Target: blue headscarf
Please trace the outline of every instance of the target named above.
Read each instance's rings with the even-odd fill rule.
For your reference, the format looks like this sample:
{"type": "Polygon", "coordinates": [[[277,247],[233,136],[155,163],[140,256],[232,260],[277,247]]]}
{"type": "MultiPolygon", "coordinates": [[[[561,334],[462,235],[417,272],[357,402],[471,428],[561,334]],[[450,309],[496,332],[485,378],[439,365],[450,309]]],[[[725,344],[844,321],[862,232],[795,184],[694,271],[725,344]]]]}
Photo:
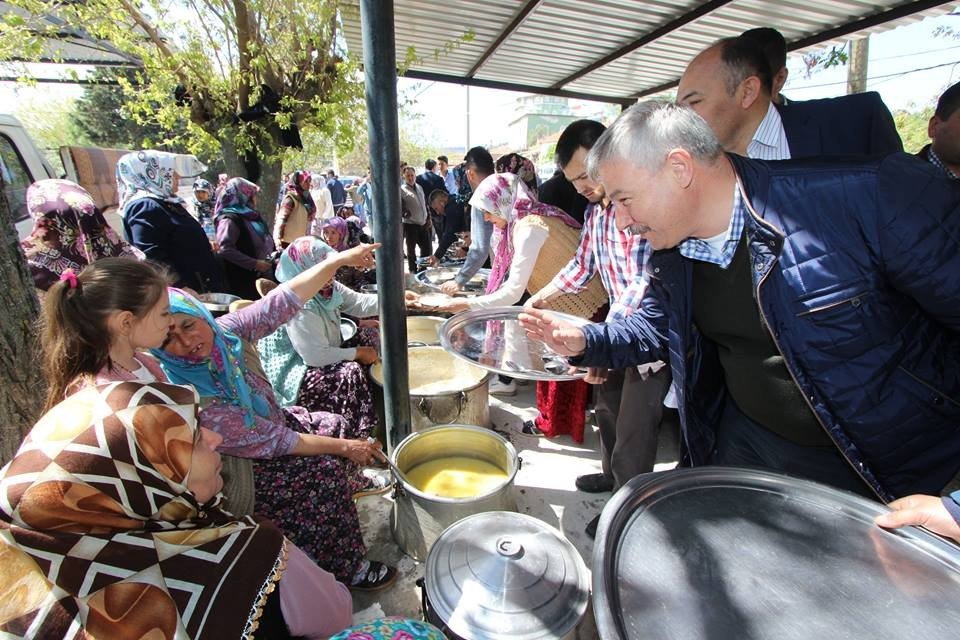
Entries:
{"type": "MultiPolygon", "coordinates": [[[[306,270],[324,261],[326,257],[337,252],[323,241],[314,236],[304,236],[293,241],[283,252],[278,262],[276,271],[277,279],[282,283],[287,281],[306,270]]],[[[323,289],[304,304],[305,308],[330,321],[339,324],[339,311],[344,301],[343,296],[335,284],[331,285],[323,289]]]]}
{"type": "Polygon", "coordinates": [[[245,426],[251,429],[254,425],[254,414],[264,417],[269,416],[269,406],[264,399],[252,394],[244,376],[243,346],[240,338],[224,330],[215,320],[203,304],[184,291],[170,287],[169,292],[171,314],[181,313],[189,315],[206,322],[212,329],[214,336],[214,344],[208,357],[192,358],[175,356],[162,349],[151,349],[151,353],[159,360],[170,381],[176,384],[189,384],[194,386],[202,398],[214,397],[243,408],[245,426]]]}

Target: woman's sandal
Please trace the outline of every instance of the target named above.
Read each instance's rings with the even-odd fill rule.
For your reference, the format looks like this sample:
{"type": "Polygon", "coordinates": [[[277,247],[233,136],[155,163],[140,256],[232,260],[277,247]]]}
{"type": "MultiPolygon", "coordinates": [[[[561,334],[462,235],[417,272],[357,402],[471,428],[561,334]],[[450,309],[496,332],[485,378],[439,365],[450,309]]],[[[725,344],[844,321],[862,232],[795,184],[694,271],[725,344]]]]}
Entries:
{"type": "Polygon", "coordinates": [[[367,480],[367,484],[361,489],[352,494],[354,500],[365,497],[375,495],[379,495],[388,492],[393,488],[394,484],[392,477],[384,474],[374,472],[373,470],[364,470],[364,475],[367,480]]]}
{"type": "Polygon", "coordinates": [[[370,560],[362,581],[348,586],[352,590],[366,592],[375,592],[386,588],[393,584],[396,579],[398,574],[397,569],[378,561],[370,560]]]}
{"type": "Polygon", "coordinates": [[[545,436],[545,433],[537,427],[534,420],[525,420],[522,425],[521,432],[526,435],[538,437],[542,437],[545,436]]]}

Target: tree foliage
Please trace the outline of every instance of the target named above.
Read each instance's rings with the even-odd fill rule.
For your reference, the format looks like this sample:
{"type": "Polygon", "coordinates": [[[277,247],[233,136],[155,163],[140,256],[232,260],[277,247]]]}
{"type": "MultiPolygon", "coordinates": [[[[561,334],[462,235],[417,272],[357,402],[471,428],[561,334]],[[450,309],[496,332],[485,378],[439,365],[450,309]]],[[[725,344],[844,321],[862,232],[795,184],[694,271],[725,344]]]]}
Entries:
{"type": "Polygon", "coordinates": [[[930,142],[927,131],[928,123],[934,112],[934,107],[930,106],[920,111],[898,110],[893,113],[897,130],[903,142],[904,150],[911,153],[916,153],[924,146],[930,142]]]}
{"type": "Polygon", "coordinates": [[[228,170],[236,175],[250,175],[253,157],[264,171],[260,183],[268,192],[276,188],[284,146],[294,138],[294,127],[306,127],[335,142],[352,140],[359,125],[364,125],[362,82],[355,64],[339,51],[339,11],[357,11],[356,7],[336,0],[171,0],[88,0],[84,2],[36,0],[9,0],[7,4],[21,11],[7,11],[0,26],[0,60],[58,55],[44,44],[46,38],[63,27],[35,17],[54,14],[68,25],[82,25],[87,34],[142,62],[134,77],[119,77],[125,98],[123,115],[141,126],[155,126],[164,132],[179,132],[164,143],[180,145],[199,155],[207,155],[212,147],[222,145],[228,170]]]}

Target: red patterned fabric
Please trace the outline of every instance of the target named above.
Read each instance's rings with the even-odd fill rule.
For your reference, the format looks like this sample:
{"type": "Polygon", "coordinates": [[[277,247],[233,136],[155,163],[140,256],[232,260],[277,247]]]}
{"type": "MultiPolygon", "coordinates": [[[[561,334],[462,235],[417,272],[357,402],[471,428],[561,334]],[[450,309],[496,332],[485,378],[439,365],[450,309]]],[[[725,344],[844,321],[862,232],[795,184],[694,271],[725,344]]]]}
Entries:
{"type": "Polygon", "coordinates": [[[536,426],[548,437],[563,435],[570,435],[576,443],[582,443],[585,423],[585,415],[591,392],[589,385],[581,380],[573,381],[547,382],[537,382],[537,403],[539,414],[535,421],[536,426]]]}

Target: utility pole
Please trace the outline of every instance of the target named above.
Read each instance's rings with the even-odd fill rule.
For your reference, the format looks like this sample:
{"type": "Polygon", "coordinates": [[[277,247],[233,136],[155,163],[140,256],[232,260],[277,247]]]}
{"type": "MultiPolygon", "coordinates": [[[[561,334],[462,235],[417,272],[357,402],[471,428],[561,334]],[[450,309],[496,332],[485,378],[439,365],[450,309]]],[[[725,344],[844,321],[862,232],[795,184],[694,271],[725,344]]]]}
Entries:
{"type": "Polygon", "coordinates": [[[465,111],[466,121],[466,150],[469,150],[471,148],[470,139],[470,87],[468,84],[466,87],[466,107],[465,111]]]}
{"type": "Polygon", "coordinates": [[[860,39],[850,41],[850,52],[848,65],[847,94],[862,93],[866,91],[867,75],[869,52],[869,35],[860,39]]]}

